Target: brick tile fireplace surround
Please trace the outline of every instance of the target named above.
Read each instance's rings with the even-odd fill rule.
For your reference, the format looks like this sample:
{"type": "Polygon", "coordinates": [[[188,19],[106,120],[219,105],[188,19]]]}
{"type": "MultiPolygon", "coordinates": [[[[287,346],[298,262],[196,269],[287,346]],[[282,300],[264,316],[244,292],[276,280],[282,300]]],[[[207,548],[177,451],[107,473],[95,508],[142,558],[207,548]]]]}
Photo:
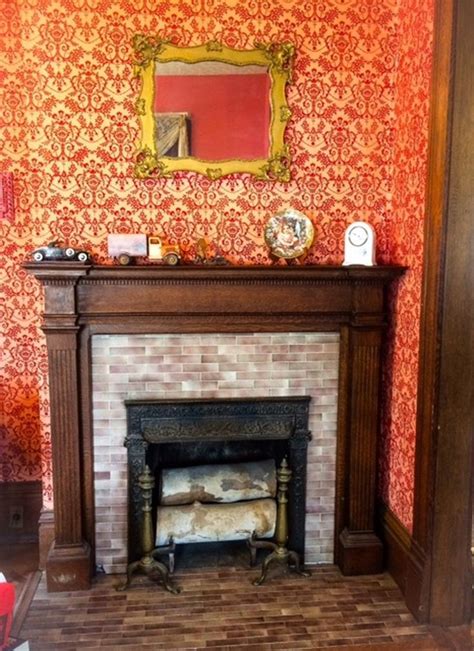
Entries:
{"type": "Polygon", "coordinates": [[[126,452],[123,447],[126,430],[124,399],[136,398],[201,398],[311,395],[310,426],[313,437],[308,453],[306,520],[306,562],[336,562],[346,575],[380,571],[383,547],[374,530],[376,445],[379,417],[380,354],[383,330],[386,324],[385,289],[404,269],[395,267],[223,267],[105,267],[68,263],[28,263],[24,266],[45,286],[44,330],[47,338],[50,380],[53,462],[55,539],[46,564],[49,591],[87,589],[95,562],[102,563],[108,571],[123,571],[127,559],[126,524],[126,452]]]}
{"type": "Polygon", "coordinates": [[[95,541],[96,561],[108,572],[125,572],[127,559],[127,452],[123,445],[127,432],[125,399],[164,399],[257,397],[311,395],[309,425],[312,437],[309,447],[307,473],[306,562],[313,563],[333,561],[338,362],[339,333],[301,333],[187,334],[142,335],[97,335],[92,340],[94,472],[96,537],[95,541]]]}

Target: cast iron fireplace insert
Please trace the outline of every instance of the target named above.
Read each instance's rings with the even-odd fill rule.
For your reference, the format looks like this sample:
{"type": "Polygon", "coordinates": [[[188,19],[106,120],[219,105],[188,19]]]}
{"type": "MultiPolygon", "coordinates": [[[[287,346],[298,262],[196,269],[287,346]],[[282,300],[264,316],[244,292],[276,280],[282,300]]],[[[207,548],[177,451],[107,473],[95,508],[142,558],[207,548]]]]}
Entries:
{"type": "Polygon", "coordinates": [[[140,557],[141,495],[137,479],[147,463],[156,477],[155,506],[159,491],[160,469],[217,463],[232,463],[273,458],[278,467],[285,456],[293,473],[289,493],[289,548],[295,550],[304,562],[306,494],[306,466],[308,442],[312,439],[308,427],[309,395],[279,398],[267,397],[254,399],[236,398],[217,399],[125,400],[127,415],[127,434],[125,442],[128,452],[128,549],[129,563],[140,557]]]}

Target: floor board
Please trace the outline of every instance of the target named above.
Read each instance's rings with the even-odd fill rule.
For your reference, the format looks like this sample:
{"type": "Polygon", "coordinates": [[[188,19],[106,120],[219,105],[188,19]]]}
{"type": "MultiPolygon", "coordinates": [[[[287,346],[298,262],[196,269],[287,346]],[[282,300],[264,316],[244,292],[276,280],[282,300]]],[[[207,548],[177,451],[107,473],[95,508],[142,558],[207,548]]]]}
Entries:
{"type": "Polygon", "coordinates": [[[399,590],[388,575],[343,578],[337,568],[325,566],[314,570],[310,579],[282,573],[279,567],[264,586],[254,587],[250,581],[258,575],[255,569],[218,567],[204,569],[182,568],[174,578],[183,590],[178,596],[168,593],[145,577],[136,577],[128,591],[119,593],[115,589],[123,577],[102,575],[95,580],[91,591],[48,594],[42,579],[21,631],[21,637],[30,640],[31,651],[83,651],[95,649],[171,650],[258,651],[294,651],[302,649],[356,649],[360,651],[393,651],[400,649],[431,651],[438,649],[472,649],[468,628],[455,631],[417,624],[406,608],[399,590]]]}

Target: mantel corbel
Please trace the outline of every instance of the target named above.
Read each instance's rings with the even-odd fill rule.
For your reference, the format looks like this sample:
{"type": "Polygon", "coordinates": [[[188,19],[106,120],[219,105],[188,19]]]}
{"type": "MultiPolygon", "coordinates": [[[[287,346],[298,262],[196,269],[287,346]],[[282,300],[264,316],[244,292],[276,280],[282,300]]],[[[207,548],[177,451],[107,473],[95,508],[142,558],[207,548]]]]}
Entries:
{"type": "Polygon", "coordinates": [[[75,327],[77,319],[77,301],[76,290],[79,280],[89,273],[91,265],[77,262],[49,262],[36,263],[28,262],[23,265],[24,269],[35,276],[44,288],[45,302],[43,317],[43,328],[45,332],[55,328],[63,329],[70,327],[75,327]]]}

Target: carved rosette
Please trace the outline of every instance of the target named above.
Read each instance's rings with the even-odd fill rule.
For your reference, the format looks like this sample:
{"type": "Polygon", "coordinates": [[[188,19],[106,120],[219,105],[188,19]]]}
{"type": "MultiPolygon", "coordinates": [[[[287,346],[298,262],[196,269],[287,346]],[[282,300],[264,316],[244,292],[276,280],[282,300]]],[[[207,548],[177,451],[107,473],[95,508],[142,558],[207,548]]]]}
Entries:
{"type": "Polygon", "coordinates": [[[221,168],[207,168],[206,171],[206,176],[211,180],[216,180],[222,177],[223,176],[223,172],[221,168]]]}
{"type": "Polygon", "coordinates": [[[216,41],[209,41],[206,45],[206,50],[210,52],[222,52],[223,48],[223,46],[220,42],[216,41]]]}
{"type": "Polygon", "coordinates": [[[261,167],[258,178],[272,181],[289,182],[291,177],[290,172],[290,165],[291,159],[286,147],[285,150],[269,159],[268,163],[261,167]]]}
{"type": "Polygon", "coordinates": [[[148,146],[139,151],[136,156],[135,169],[134,167],[136,178],[145,179],[154,176],[167,176],[165,169],[165,165],[160,161],[156,155],[152,153],[148,146]]]}
{"type": "Polygon", "coordinates": [[[144,116],[146,113],[145,102],[143,98],[138,98],[135,104],[135,109],[138,116],[144,116]]]}
{"type": "Polygon", "coordinates": [[[285,123],[291,118],[292,112],[287,106],[283,106],[281,107],[280,108],[280,122],[285,123]]]}
{"type": "Polygon", "coordinates": [[[258,41],[254,46],[264,51],[272,66],[281,73],[285,73],[288,77],[288,81],[291,82],[292,76],[293,64],[295,53],[295,46],[289,42],[265,44],[258,41]]]}
{"type": "Polygon", "coordinates": [[[168,41],[165,40],[157,36],[146,36],[142,34],[136,34],[133,38],[132,42],[136,57],[135,65],[142,68],[147,66],[156,59],[156,58],[163,50],[168,41]]]}

